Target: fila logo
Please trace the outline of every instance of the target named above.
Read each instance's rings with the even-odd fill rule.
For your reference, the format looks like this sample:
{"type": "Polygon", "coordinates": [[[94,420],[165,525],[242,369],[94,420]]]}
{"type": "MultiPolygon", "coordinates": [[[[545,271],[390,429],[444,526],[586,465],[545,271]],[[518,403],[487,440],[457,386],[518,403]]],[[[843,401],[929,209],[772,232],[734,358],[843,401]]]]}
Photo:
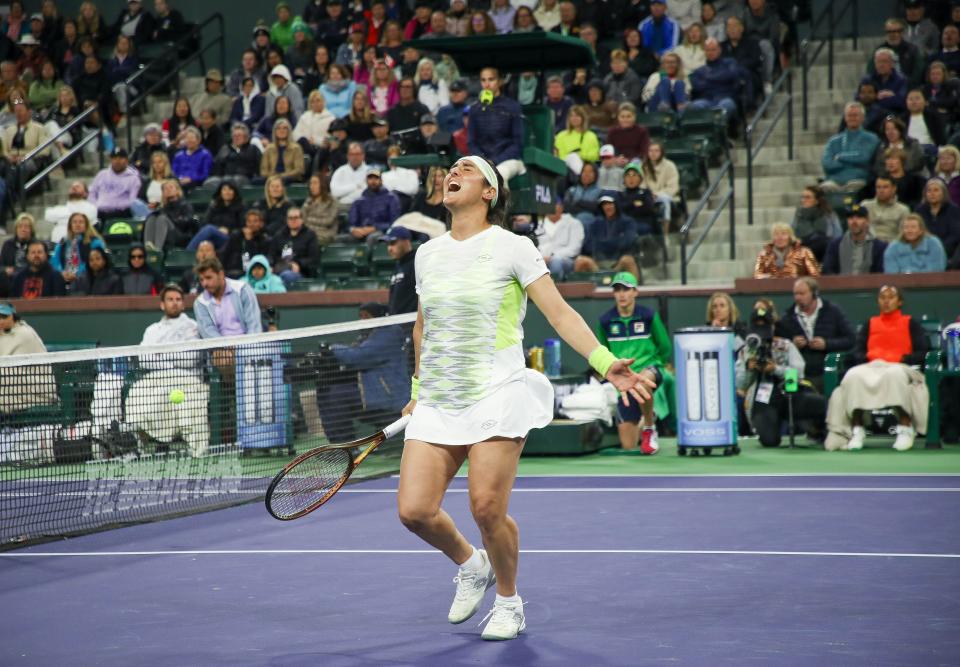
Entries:
{"type": "Polygon", "coordinates": [[[496,426],[498,422],[495,420],[487,420],[481,424],[481,428],[484,430],[488,430],[496,426]]]}
{"type": "Polygon", "coordinates": [[[489,261],[493,259],[492,255],[487,254],[483,254],[479,256],[478,256],[476,261],[480,263],[484,263],[489,261]]]}
{"type": "Polygon", "coordinates": [[[640,321],[634,321],[633,324],[633,330],[634,334],[642,334],[645,330],[645,326],[644,322],[640,321]]]}

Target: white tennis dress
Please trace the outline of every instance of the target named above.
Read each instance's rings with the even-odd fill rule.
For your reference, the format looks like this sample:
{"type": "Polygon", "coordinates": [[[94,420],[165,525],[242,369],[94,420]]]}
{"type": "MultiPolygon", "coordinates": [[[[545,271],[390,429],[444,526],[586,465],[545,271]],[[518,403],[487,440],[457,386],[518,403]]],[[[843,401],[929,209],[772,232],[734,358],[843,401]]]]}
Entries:
{"type": "Polygon", "coordinates": [[[553,418],[553,387],[542,373],[526,369],[522,345],[527,285],[549,272],[539,252],[529,239],[494,226],[463,241],[454,240],[449,232],[420,246],[415,259],[416,285],[424,318],[419,365],[420,390],[417,404],[404,437],[442,445],[469,445],[494,437],[524,437],[531,429],[546,426],[553,418]]]}

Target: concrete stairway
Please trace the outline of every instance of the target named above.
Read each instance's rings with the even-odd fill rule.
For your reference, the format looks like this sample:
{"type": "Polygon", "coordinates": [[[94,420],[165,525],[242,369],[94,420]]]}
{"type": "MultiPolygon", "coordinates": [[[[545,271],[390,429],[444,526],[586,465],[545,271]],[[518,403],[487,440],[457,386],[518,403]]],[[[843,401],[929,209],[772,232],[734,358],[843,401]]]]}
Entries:
{"type": "MultiPolygon", "coordinates": [[[[37,222],[38,237],[48,240],[52,227],[44,221],[44,213],[47,207],[65,204],[70,184],[75,180],[82,180],[89,185],[99,169],[97,157],[89,155],[66,170],[65,177],[51,176],[46,187],[35,189],[28,200],[27,211],[33,215],[37,222]]],[[[131,151],[142,139],[142,131],[146,124],[153,122],[160,123],[171,115],[174,100],[172,95],[149,96],[145,113],[127,120],[133,123],[133,147],[127,148],[131,151]]],[[[181,78],[181,95],[191,97],[202,90],[204,82],[201,76],[181,78]]],[[[122,125],[117,131],[116,144],[126,147],[126,128],[122,125]]],[[[0,242],[12,231],[13,219],[7,223],[7,231],[0,227],[0,242]]]]}
{"type": "MultiPolygon", "coordinates": [[[[729,213],[724,209],[688,266],[688,284],[731,285],[736,278],[751,276],[757,255],[770,236],[769,228],[774,222],[791,222],[802,188],[823,177],[820,163],[823,145],[839,126],[843,105],[852,98],[877,39],[861,40],[857,51],[853,50],[852,40],[835,40],[834,90],[827,89],[828,75],[825,50],[821,55],[822,63],[811,68],[808,81],[810,95],[808,131],[802,131],[802,101],[800,69],[794,71],[794,161],[787,160],[787,119],[785,113],[754,162],[754,225],[748,225],[747,206],[746,156],[743,140],[738,140],[732,150],[735,180],[736,259],[730,260],[729,213]]],[[[644,283],[648,285],[680,283],[680,261],[679,234],[670,234],[667,241],[669,259],[665,271],[661,265],[644,270],[644,283]]],[[[694,241],[719,204],[727,188],[725,182],[698,218],[689,241],[694,241]]],[[[690,210],[696,205],[697,198],[689,202],[690,210]]],[[[779,107],[779,100],[772,104],[774,110],[779,107]]],[[[768,126],[761,119],[761,131],[768,126]]],[[[710,169],[711,179],[718,172],[710,169]]]]}

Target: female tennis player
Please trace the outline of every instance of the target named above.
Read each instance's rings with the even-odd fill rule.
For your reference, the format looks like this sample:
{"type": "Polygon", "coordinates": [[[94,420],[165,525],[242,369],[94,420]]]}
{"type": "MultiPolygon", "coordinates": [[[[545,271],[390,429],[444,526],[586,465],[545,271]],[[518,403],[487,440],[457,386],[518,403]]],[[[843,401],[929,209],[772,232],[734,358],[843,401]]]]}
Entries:
{"type": "Polygon", "coordinates": [[[522,603],[516,587],[519,549],[519,527],[506,511],[527,432],[551,422],[554,406],[552,386],[542,374],[525,369],[521,325],[529,295],[562,338],[623,394],[646,402],[656,387],[655,371],[631,372],[629,360],[617,360],[596,338],[579,314],[563,300],[533,242],[503,228],[509,193],[493,164],[479,156],[467,156],[455,163],[444,180],[444,204],[452,215],[451,231],[420,246],[414,263],[420,307],[413,334],[417,362],[411,399],[403,414],[413,413],[405,434],[398,499],[399,518],[406,527],[459,565],[456,593],[447,620],[462,624],[476,613],[488,588],[496,584],[498,594],[481,637],[488,640],[511,640],[526,627],[522,603]],[[471,511],[486,549],[475,549],[440,506],[448,485],[465,459],[469,461],[468,487],[471,511]]]}

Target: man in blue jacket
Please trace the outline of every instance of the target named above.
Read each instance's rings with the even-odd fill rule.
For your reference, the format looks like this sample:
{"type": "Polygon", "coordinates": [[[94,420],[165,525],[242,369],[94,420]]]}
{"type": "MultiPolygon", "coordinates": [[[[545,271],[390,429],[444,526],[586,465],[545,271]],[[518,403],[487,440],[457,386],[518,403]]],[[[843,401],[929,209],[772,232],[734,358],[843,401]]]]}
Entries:
{"type": "Polygon", "coordinates": [[[522,111],[518,102],[501,94],[502,81],[497,68],[488,67],[481,69],[480,78],[482,90],[478,101],[470,107],[468,129],[468,145],[470,153],[487,158],[495,164],[505,182],[526,171],[522,161],[523,137],[523,126],[522,111]]]}
{"type": "Polygon", "coordinates": [[[860,83],[873,83],[877,90],[877,104],[891,113],[898,114],[906,109],[907,81],[905,77],[896,70],[896,55],[891,49],[881,48],[874,53],[874,72],[865,76],[860,83]]]}
{"type": "Polygon", "coordinates": [[[743,77],[740,65],[732,58],[722,56],[721,45],[713,38],[706,40],[704,47],[706,63],[691,74],[690,79],[694,99],[688,106],[692,109],[711,109],[720,108],[726,111],[729,120],[737,115],[736,101],[742,85],[743,77]]]}
{"type": "Polygon", "coordinates": [[[382,186],[381,173],[380,168],[371,168],[366,175],[367,187],[360,196],[351,206],[349,213],[349,234],[344,236],[344,242],[366,242],[372,246],[377,243],[384,233],[401,214],[400,204],[398,196],[382,186]]]}
{"type": "Polygon", "coordinates": [[[650,15],[639,24],[638,29],[642,36],[644,46],[655,52],[658,57],[676,47],[680,40],[681,29],[677,22],[667,15],[667,6],[665,0],[651,0],[650,5],[650,15]]]}
{"type": "Polygon", "coordinates": [[[846,129],[830,138],[824,148],[822,159],[822,166],[827,180],[821,183],[821,188],[826,191],[858,192],[865,187],[870,176],[875,154],[880,143],[878,136],[863,129],[865,114],[863,106],[858,102],[849,102],[844,109],[844,121],[846,129]]]}
{"type": "Polygon", "coordinates": [[[206,339],[262,332],[261,316],[258,301],[252,288],[245,281],[226,278],[222,264],[214,257],[202,261],[195,266],[194,271],[200,280],[203,291],[195,300],[193,307],[201,338],[206,339]]]}
{"type": "MultiPolygon", "coordinates": [[[[318,407],[325,434],[331,442],[343,442],[355,439],[354,419],[388,422],[396,418],[409,399],[411,373],[407,363],[407,355],[404,349],[404,329],[395,325],[375,327],[364,332],[351,345],[337,344],[330,346],[329,351],[344,373],[340,377],[344,379],[322,387],[317,396],[318,407]]],[[[359,316],[362,320],[381,317],[387,314],[387,307],[378,303],[366,303],[361,306],[359,316]]]]}

